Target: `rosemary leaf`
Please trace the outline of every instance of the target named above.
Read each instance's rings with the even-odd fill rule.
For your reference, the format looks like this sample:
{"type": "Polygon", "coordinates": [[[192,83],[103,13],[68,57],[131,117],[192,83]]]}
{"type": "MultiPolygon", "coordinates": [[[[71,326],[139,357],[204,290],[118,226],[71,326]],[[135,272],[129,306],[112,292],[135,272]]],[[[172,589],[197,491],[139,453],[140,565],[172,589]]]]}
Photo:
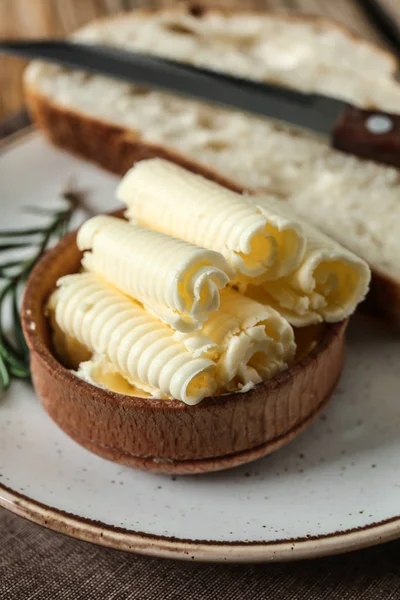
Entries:
{"type": "Polygon", "coordinates": [[[0,244],[0,251],[6,251],[14,249],[22,248],[31,246],[31,242],[17,242],[15,243],[12,242],[4,244],[0,244]]]}
{"type": "Polygon", "coordinates": [[[3,271],[7,269],[21,265],[21,260],[11,260],[13,261],[8,261],[4,263],[0,264],[0,271],[3,271]]]}
{"type": "MultiPolygon", "coordinates": [[[[13,344],[5,333],[2,319],[0,319],[0,354],[5,362],[9,364],[14,362],[16,366],[24,366],[22,362],[23,356],[18,349],[13,344]]],[[[0,315],[3,316],[6,309],[6,303],[13,291],[14,282],[11,280],[5,285],[3,287],[0,293],[0,315]]]]}
{"type": "Polygon", "coordinates": [[[61,209],[57,211],[40,207],[32,206],[27,206],[23,207],[23,209],[24,214],[41,215],[49,216],[53,217],[58,214],[64,212],[65,209],[61,209]]]}
{"type": "Polygon", "coordinates": [[[0,391],[6,391],[8,388],[10,384],[10,375],[6,366],[0,354],[0,391]]]}
{"type": "Polygon", "coordinates": [[[29,350],[23,334],[19,309],[21,292],[26,280],[36,263],[55,239],[59,239],[67,230],[74,207],[69,203],[64,210],[49,211],[38,208],[33,210],[51,216],[51,221],[41,228],[0,232],[0,237],[8,238],[6,243],[0,243],[0,257],[3,253],[6,259],[8,250],[20,248],[31,248],[32,252],[30,257],[13,260],[4,260],[0,265],[0,276],[5,282],[0,290],[0,392],[8,389],[12,377],[26,379],[30,377],[29,362],[29,350]],[[6,332],[5,317],[11,314],[11,330],[6,332]],[[21,238],[29,238],[21,242],[21,238]]]}
{"type": "Polygon", "coordinates": [[[12,291],[12,312],[13,328],[16,340],[16,342],[19,352],[24,356],[29,355],[29,350],[23,333],[20,316],[19,303],[19,291],[20,293],[18,282],[17,282],[12,291]]]}
{"type": "Polygon", "coordinates": [[[0,356],[6,366],[10,369],[21,370],[26,370],[28,361],[25,357],[25,359],[19,358],[15,352],[11,352],[0,346],[0,356]]]}
{"type": "Polygon", "coordinates": [[[0,391],[5,391],[9,386],[12,377],[26,379],[30,377],[29,362],[29,350],[23,334],[20,315],[20,297],[25,282],[36,263],[53,242],[65,234],[68,230],[73,212],[77,207],[89,212],[85,204],[85,195],[80,192],[69,189],[63,192],[62,196],[66,202],[65,207],[53,210],[40,207],[26,207],[25,212],[48,217],[48,223],[41,227],[0,231],[0,256],[5,259],[0,264],[0,277],[4,282],[0,290],[0,391]],[[19,259],[7,260],[7,252],[11,250],[29,247],[32,251],[30,256],[19,259]],[[11,313],[11,329],[6,328],[5,320],[11,313]]]}
{"type": "Polygon", "coordinates": [[[26,379],[30,378],[30,371],[29,367],[20,368],[18,367],[10,366],[9,368],[9,372],[11,376],[22,379],[26,379]]]}
{"type": "Polygon", "coordinates": [[[5,230],[0,230],[0,237],[19,237],[17,236],[23,237],[41,234],[43,233],[43,228],[33,228],[31,229],[27,229],[5,230]]]}

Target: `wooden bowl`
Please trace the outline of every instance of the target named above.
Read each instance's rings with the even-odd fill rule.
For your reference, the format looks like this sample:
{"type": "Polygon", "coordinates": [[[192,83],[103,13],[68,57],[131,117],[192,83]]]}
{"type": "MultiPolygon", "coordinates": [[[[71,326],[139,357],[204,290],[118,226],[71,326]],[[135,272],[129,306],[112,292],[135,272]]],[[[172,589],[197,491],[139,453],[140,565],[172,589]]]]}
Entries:
{"type": "Polygon", "coordinates": [[[44,305],[60,276],[77,272],[82,256],[76,245],[76,233],[71,233],[64,237],[58,245],[44,256],[35,267],[26,285],[22,308],[23,329],[31,352],[31,369],[34,386],[44,407],[53,420],[72,438],[86,448],[107,459],[136,468],[171,474],[189,474],[210,472],[240,465],[261,457],[281,447],[295,437],[313,420],[330,396],[338,380],[343,366],[345,322],[323,326],[321,336],[315,348],[284,372],[246,392],[207,398],[195,406],[188,406],[179,401],[154,400],[123,395],[98,388],[78,378],[58,361],[53,352],[48,322],[44,315],[44,305]]]}

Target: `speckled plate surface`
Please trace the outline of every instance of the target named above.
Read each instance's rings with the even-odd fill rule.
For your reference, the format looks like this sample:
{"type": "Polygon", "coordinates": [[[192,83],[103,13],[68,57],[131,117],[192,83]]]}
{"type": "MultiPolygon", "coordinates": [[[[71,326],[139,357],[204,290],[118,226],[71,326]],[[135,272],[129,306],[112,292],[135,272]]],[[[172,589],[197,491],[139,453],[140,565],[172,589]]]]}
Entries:
{"type": "MultiPolygon", "coordinates": [[[[44,411],[30,386],[16,382],[0,403],[0,505],[43,525],[79,538],[121,549],[159,556],[198,560],[259,561],[296,559],[341,552],[400,537],[400,369],[400,341],[378,325],[358,317],[349,328],[347,365],[337,392],[318,420],[286,448],[249,466],[206,476],[170,477],[135,471],[104,461],[81,448],[58,429],[44,411]]],[[[118,205],[112,200],[117,179],[92,166],[49,147],[38,133],[16,138],[4,148],[0,161],[0,195],[2,227],[20,225],[28,218],[20,213],[26,204],[54,205],[61,186],[70,178],[89,192],[88,203],[97,210],[110,210],[118,205]]]]}

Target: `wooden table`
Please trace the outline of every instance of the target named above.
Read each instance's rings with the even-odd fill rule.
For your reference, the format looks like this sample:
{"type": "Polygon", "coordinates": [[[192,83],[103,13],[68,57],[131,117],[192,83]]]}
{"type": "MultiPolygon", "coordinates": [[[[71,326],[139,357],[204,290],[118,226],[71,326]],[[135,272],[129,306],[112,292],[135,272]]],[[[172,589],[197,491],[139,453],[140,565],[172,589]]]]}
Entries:
{"type": "MultiPolygon", "coordinates": [[[[63,36],[87,22],[100,16],[143,6],[175,6],[183,3],[172,0],[0,0],[0,38],[63,36]]],[[[371,40],[382,42],[377,32],[366,17],[357,0],[201,0],[198,4],[213,6],[233,7],[238,6],[252,10],[294,11],[326,15],[344,23],[356,32],[371,40]]],[[[0,58],[0,119],[7,115],[20,109],[23,104],[23,96],[21,78],[25,63],[21,60],[14,58],[0,58]]],[[[400,22],[400,0],[380,0],[398,17],[400,22]]]]}

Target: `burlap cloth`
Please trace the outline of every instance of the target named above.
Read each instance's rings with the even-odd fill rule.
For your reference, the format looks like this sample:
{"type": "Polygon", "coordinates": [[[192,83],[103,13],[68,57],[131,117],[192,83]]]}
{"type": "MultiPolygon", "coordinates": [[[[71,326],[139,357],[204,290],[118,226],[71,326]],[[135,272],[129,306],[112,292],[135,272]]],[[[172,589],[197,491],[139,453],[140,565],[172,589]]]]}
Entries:
{"type": "Polygon", "coordinates": [[[85,543],[45,529],[0,509],[0,600],[7,600],[256,600],[325,600],[393,600],[400,599],[400,542],[395,542],[350,554],[304,562],[256,565],[220,565],[188,563],[143,557],[85,543]]]}

